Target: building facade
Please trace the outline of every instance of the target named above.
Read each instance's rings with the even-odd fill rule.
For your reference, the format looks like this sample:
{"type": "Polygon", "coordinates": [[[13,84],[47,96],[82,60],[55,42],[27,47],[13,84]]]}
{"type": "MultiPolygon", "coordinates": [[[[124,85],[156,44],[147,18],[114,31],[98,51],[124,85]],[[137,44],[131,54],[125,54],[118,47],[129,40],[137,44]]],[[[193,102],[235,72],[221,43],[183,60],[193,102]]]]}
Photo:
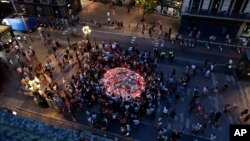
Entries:
{"type": "Polygon", "coordinates": [[[10,1],[5,0],[4,2],[4,0],[0,0],[0,20],[4,19],[4,18],[13,13],[14,10],[13,9],[11,3],[10,5],[10,1]]]}
{"type": "Polygon", "coordinates": [[[26,14],[33,15],[47,16],[50,17],[50,16],[62,18],[63,17],[67,17],[68,15],[77,13],[82,8],[81,5],[81,1],[79,0],[13,0],[17,9],[18,12],[22,12],[24,9],[26,12],[26,14]]]}
{"type": "Polygon", "coordinates": [[[250,0],[183,0],[183,3],[181,11],[181,17],[182,17],[181,21],[180,32],[182,33],[186,32],[190,32],[190,29],[196,29],[201,32],[201,36],[206,37],[212,36],[220,37],[224,37],[228,35],[232,38],[236,38],[243,37],[250,38],[250,0]]]}

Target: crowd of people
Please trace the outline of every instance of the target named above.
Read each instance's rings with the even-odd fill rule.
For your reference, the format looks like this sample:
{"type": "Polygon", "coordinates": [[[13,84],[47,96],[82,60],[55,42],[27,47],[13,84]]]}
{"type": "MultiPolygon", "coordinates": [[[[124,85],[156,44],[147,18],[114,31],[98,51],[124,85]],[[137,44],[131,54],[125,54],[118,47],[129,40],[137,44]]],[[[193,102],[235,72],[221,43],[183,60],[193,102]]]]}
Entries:
{"type": "MultiPolygon", "coordinates": [[[[20,77],[21,83],[21,92],[34,97],[34,102],[41,107],[48,107],[58,109],[58,111],[64,114],[70,114],[74,122],[78,121],[77,113],[81,111],[86,111],[87,119],[90,126],[104,130],[108,130],[109,125],[114,122],[119,123],[121,135],[130,136],[132,131],[140,122],[141,116],[156,117],[156,111],[163,99],[167,103],[163,110],[162,115],[159,117],[157,125],[159,132],[157,139],[160,141],[169,138],[173,140],[178,140],[182,133],[176,132],[169,136],[167,134],[167,128],[162,123],[164,118],[174,118],[176,114],[176,110],[170,105],[177,102],[184,95],[190,80],[195,77],[199,68],[195,65],[185,66],[182,77],[177,78],[175,67],[169,75],[164,76],[163,72],[155,70],[158,62],[164,60],[166,56],[166,52],[156,49],[152,51],[141,51],[133,47],[123,50],[120,46],[118,42],[102,42],[93,47],[88,40],[83,40],[70,48],[66,48],[62,56],[58,56],[56,52],[59,44],[52,43],[52,53],[56,63],[49,59],[43,64],[36,59],[36,54],[32,47],[25,48],[21,48],[15,43],[13,44],[14,50],[17,55],[18,64],[17,71],[20,77]],[[145,82],[145,87],[140,96],[136,97],[130,96],[125,97],[107,90],[108,85],[104,85],[102,79],[106,72],[115,68],[126,68],[134,72],[144,78],[145,82]],[[62,83],[55,81],[54,77],[58,71],[60,73],[66,73],[73,68],[77,68],[77,72],[72,74],[69,80],[63,79],[62,83]],[[98,104],[99,110],[94,112],[90,108],[98,104]],[[29,81],[34,81],[31,85],[29,81]]],[[[237,104],[227,105],[220,111],[207,113],[199,101],[200,97],[208,93],[209,89],[206,85],[202,90],[195,86],[193,96],[190,102],[190,112],[194,111],[198,117],[202,117],[204,123],[197,123],[193,128],[193,133],[198,133],[210,123],[217,127],[222,113],[232,112],[237,108],[237,104]]],[[[202,72],[205,78],[210,77],[210,71],[213,71],[215,65],[213,62],[210,66],[206,60],[202,72]]],[[[169,62],[173,64],[174,58],[174,53],[171,49],[169,52],[169,62]]]]}
{"type": "MultiPolygon", "coordinates": [[[[185,66],[181,77],[177,78],[175,67],[170,74],[165,75],[160,71],[155,71],[159,61],[165,61],[166,56],[166,52],[157,48],[147,51],[141,51],[134,47],[122,49],[118,42],[113,42],[103,41],[99,44],[93,46],[88,40],[84,40],[63,50],[63,55],[58,55],[57,51],[60,45],[58,41],[52,40],[51,49],[53,61],[49,59],[43,64],[36,59],[36,53],[32,46],[27,47],[27,39],[23,37],[21,42],[14,41],[12,45],[15,54],[16,62],[18,63],[17,70],[21,83],[21,92],[34,97],[34,102],[41,107],[48,107],[58,109],[58,111],[64,114],[70,114],[74,122],[78,121],[77,113],[81,111],[86,111],[87,119],[90,126],[104,130],[108,130],[109,125],[114,122],[119,123],[121,135],[130,136],[133,130],[140,122],[140,118],[144,116],[152,117],[156,117],[156,110],[161,104],[162,99],[166,104],[160,117],[157,124],[158,134],[157,140],[161,141],[167,139],[178,140],[181,136],[182,132],[176,132],[171,135],[167,135],[167,129],[163,124],[163,118],[174,118],[177,112],[171,104],[178,102],[180,98],[184,95],[191,79],[195,77],[198,72],[204,73],[204,78],[210,78],[211,72],[213,72],[216,65],[215,63],[209,64],[207,59],[202,69],[198,68],[195,64],[185,66]],[[145,82],[145,87],[139,97],[128,96],[124,98],[120,95],[108,90],[107,85],[104,85],[102,79],[106,72],[115,68],[125,68],[134,72],[144,78],[145,82]],[[58,72],[64,74],[73,69],[77,68],[75,72],[67,79],[63,77],[62,83],[54,79],[58,72]],[[91,108],[98,104],[98,111],[93,112],[91,108]]],[[[238,107],[236,103],[228,104],[220,111],[207,112],[200,102],[200,98],[207,95],[210,89],[207,85],[202,88],[195,87],[193,91],[193,96],[190,101],[189,113],[195,112],[198,117],[200,122],[193,126],[193,133],[196,134],[211,124],[218,128],[222,114],[234,111],[238,107]]],[[[228,84],[220,85],[218,83],[212,88],[214,93],[218,93],[220,87],[223,91],[228,88],[228,84]]],[[[168,51],[168,60],[172,65],[175,56],[173,50],[168,51]]],[[[242,118],[246,121],[250,118],[248,114],[242,114],[242,118]]],[[[13,65],[14,59],[8,59],[9,63],[13,65]]],[[[214,134],[210,137],[216,139],[214,134]]],[[[228,65],[232,65],[230,59],[228,65]]],[[[132,87],[127,84],[126,87],[132,87]]]]}
{"type": "Polygon", "coordinates": [[[125,50],[122,50],[117,42],[104,42],[94,47],[91,46],[90,42],[83,41],[73,47],[74,49],[66,48],[62,57],[58,57],[56,54],[56,49],[53,50],[54,57],[57,63],[57,66],[53,66],[50,59],[44,64],[37,61],[35,55],[35,51],[30,47],[27,49],[14,50],[18,55],[24,50],[32,52],[30,53],[29,58],[22,56],[19,61],[20,65],[17,70],[21,80],[21,88],[22,92],[34,97],[34,102],[41,107],[49,107],[57,109],[63,113],[70,113],[73,121],[77,121],[78,118],[76,113],[80,111],[86,110],[86,112],[90,126],[101,128],[103,130],[107,130],[109,123],[116,121],[120,124],[121,135],[131,136],[131,130],[137,126],[140,122],[140,117],[145,116],[156,117],[156,110],[160,104],[160,100],[163,98],[174,97],[178,99],[179,95],[183,93],[186,86],[190,78],[191,77],[187,75],[177,81],[174,80],[175,71],[167,79],[167,83],[164,83],[165,80],[162,72],[156,72],[157,58],[163,58],[158,50],[145,52],[141,52],[133,47],[125,50]],[[118,68],[116,67],[127,68],[142,76],[145,80],[145,88],[139,97],[133,98],[132,96],[124,98],[111,92],[106,90],[107,88],[102,83],[101,78],[103,77],[104,73],[113,68],[118,68]],[[69,81],[63,80],[63,86],[54,81],[55,67],[59,68],[59,71],[63,73],[74,67],[77,67],[78,72],[72,75],[69,81]],[[98,103],[99,106],[99,113],[91,112],[90,108],[98,103]],[[28,83],[36,79],[40,80],[34,84],[28,83]]]}
{"type": "MultiPolygon", "coordinates": [[[[122,134],[129,136],[132,128],[139,124],[139,117],[144,115],[155,116],[155,111],[157,107],[157,102],[161,96],[160,84],[162,84],[163,78],[162,73],[157,73],[154,69],[156,64],[152,53],[141,53],[140,51],[133,48],[130,50],[122,50],[117,42],[102,42],[99,46],[92,47],[89,42],[82,46],[75,46],[71,51],[68,47],[61,58],[53,54],[57,62],[57,66],[61,72],[65,72],[74,67],[77,66],[78,72],[72,75],[69,81],[63,80],[63,86],[55,82],[53,76],[55,73],[55,68],[51,64],[51,60],[48,60],[44,65],[31,57],[35,58],[35,52],[31,47],[27,50],[31,50],[32,54],[30,55],[31,59],[24,57],[21,58],[17,70],[21,80],[21,90],[29,95],[34,96],[34,100],[36,104],[42,107],[49,107],[58,109],[61,112],[70,113],[72,117],[73,121],[77,121],[76,112],[79,111],[85,110],[89,111],[89,108],[96,104],[99,104],[99,110],[100,114],[90,112],[86,112],[88,116],[88,120],[91,126],[100,127],[104,130],[106,130],[109,122],[114,120],[120,122],[122,134]],[[115,67],[121,67],[130,69],[145,78],[146,89],[142,93],[140,97],[134,98],[127,97],[126,99],[108,92],[100,81],[105,72],[115,67]],[[36,79],[40,80],[34,84],[28,83],[36,79]]],[[[22,52],[22,50],[15,50],[16,53],[22,52]]]]}

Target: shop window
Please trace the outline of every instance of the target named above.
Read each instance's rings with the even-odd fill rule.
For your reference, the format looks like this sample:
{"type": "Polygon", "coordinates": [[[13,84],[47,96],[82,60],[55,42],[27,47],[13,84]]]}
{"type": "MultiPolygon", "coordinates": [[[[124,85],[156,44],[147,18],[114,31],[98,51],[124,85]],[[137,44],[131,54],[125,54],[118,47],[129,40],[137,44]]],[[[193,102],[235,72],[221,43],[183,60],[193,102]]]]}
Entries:
{"type": "Polygon", "coordinates": [[[37,13],[39,14],[43,14],[43,9],[41,7],[37,5],[36,8],[37,13]]]}
{"type": "Polygon", "coordinates": [[[44,4],[48,4],[50,2],[47,0],[40,0],[40,3],[44,4]]]}
{"type": "Polygon", "coordinates": [[[56,0],[48,0],[49,2],[49,4],[57,4],[59,2],[56,0]]]}
{"type": "Polygon", "coordinates": [[[33,3],[40,3],[40,0],[33,0],[33,3]]]}
{"type": "Polygon", "coordinates": [[[24,0],[24,2],[29,3],[33,3],[33,0],[24,0]]]}
{"type": "Polygon", "coordinates": [[[243,28],[242,36],[246,37],[250,37],[250,25],[246,25],[244,29],[243,28]]]}
{"type": "Polygon", "coordinates": [[[20,10],[22,10],[18,12],[20,12],[23,11],[21,12],[25,11],[25,5],[24,4],[20,4],[20,10]]]}
{"type": "Polygon", "coordinates": [[[66,0],[58,0],[58,3],[59,5],[67,3],[66,2],[66,0]]]}

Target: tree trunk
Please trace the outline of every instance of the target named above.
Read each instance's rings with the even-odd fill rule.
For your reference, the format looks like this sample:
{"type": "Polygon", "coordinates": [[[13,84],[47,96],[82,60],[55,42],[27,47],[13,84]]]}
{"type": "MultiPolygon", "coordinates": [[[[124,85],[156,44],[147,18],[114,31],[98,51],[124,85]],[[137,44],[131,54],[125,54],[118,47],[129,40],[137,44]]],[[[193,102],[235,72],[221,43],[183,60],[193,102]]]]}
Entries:
{"type": "Polygon", "coordinates": [[[142,17],[141,21],[144,22],[145,20],[145,13],[144,11],[142,17]]]}

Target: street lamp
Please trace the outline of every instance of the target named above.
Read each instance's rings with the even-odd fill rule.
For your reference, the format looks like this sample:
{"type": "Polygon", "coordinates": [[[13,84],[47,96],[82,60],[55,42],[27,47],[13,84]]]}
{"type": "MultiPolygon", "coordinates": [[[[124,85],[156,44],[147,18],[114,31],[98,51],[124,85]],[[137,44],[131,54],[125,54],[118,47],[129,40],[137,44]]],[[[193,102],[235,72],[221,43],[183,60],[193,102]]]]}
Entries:
{"type": "Polygon", "coordinates": [[[86,47],[87,51],[90,51],[91,49],[91,45],[89,41],[88,34],[92,33],[91,32],[91,28],[90,30],[89,26],[83,26],[82,30],[84,35],[86,35],[87,41],[87,46],[86,47]]]}
{"type": "Polygon", "coordinates": [[[92,33],[91,32],[91,28],[90,30],[89,26],[83,26],[82,30],[84,35],[86,35],[87,40],[90,40],[88,38],[88,34],[92,33]]]}

